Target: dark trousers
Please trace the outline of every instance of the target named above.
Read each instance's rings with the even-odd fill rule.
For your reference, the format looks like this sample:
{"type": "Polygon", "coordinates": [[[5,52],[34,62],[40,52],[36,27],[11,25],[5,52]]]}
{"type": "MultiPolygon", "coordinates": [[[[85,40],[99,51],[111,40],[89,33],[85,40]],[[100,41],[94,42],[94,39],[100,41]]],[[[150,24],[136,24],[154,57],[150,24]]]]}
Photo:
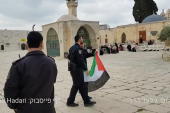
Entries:
{"type": "Polygon", "coordinates": [[[84,82],[84,86],[85,88],[84,89],[88,96],[88,82],[84,82]]]}
{"type": "MultiPolygon", "coordinates": [[[[86,91],[88,96],[88,82],[84,82],[84,87],[85,93],[86,91]]],[[[79,93],[80,93],[80,92],[79,91],[79,93]]]]}
{"type": "Polygon", "coordinates": [[[70,93],[70,95],[67,101],[67,104],[72,104],[73,102],[74,104],[76,93],[77,95],[78,89],[84,101],[84,103],[88,103],[90,101],[88,97],[87,92],[88,89],[84,89],[88,86],[85,86],[84,80],[84,76],[83,71],[82,69],[79,69],[75,71],[70,71],[72,77],[73,83],[70,93]]]}

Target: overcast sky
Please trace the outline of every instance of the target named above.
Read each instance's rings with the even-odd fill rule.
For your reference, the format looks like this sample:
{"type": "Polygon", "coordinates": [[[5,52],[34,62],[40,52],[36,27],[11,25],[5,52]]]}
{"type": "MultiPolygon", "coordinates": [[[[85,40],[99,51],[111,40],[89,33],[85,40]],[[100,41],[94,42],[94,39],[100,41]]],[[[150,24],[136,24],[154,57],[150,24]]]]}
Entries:
{"type": "MultiPolygon", "coordinates": [[[[33,24],[36,24],[35,29],[36,30],[42,30],[41,26],[50,23],[57,21],[57,19],[61,16],[65,14],[68,14],[68,9],[66,5],[66,0],[0,0],[0,29],[19,30],[31,30],[33,24]]],[[[79,3],[77,11],[78,11],[78,17],[80,20],[95,21],[100,21],[100,24],[109,24],[111,28],[112,27],[117,27],[115,26],[130,24],[135,23],[134,19],[132,15],[132,9],[134,5],[134,0],[79,0],[79,3]]],[[[154,0],[157,4],[159,11],[158,13],[159,15],[162,11],[163,8],[166,11],[170,8],[168,0],[154,0]]]]}

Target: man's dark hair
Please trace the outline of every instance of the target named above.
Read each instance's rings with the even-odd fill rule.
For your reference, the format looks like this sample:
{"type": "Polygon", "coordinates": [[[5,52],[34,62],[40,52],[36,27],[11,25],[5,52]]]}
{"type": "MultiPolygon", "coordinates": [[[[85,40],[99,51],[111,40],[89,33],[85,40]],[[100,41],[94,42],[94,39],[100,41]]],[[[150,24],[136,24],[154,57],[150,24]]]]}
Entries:
{"type": "Polygon", "coordinates": [[[74,39],[75,39],[75,42],[79,42],[78,41],[81,37],[81,36],[77,34],[74,39]]]}
{"type": "Polygon", "coordinates": [[[39,32],[35,31],[32,31],[28,34],[27,39],[28,47],[31,48],[38,48],[39,47],[41,42],[43,41],[43,37],[42,36],[39,32]]]}

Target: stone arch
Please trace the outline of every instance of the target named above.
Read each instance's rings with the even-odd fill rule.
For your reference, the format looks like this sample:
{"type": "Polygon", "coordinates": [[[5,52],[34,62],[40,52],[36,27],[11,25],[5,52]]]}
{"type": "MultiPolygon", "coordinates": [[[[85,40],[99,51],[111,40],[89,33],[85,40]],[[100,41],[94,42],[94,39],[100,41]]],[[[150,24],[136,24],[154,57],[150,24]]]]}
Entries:
{"type": "Polygon", "coordinates": [[[89,46],[91,46],[97,49],[97,41],[95,32],[93,28],[89,25],[85,24],[85,25],[80,26],[78,30],[77,29],[77,34],[79,34],[83,37],[85,44],[86,42],[86,47],[89,46]]]}
{"type": "Polygon", "coordinates": [[[126,34],[124,32],[122,35],[121,42],[124,43],[125,43],[126,39],[126,34]]]}
{"type": "Polygon", "coordinates": [[[50,56],[54,56],[52,57],[56,56],[60,56],[60,45],[58,35],[56,31],[54,30],[56,29],[50,28],[47,33],[47,40],[46,44],[47,50],[47,55],[50,56]]]}
{"type": "Polygon", "coordinates": [[[86,28],[82,26],[81,26],[78,31],[77,34],[81,35],[83,38],[84,39],[90,39],[89,34],[86,28]]]}

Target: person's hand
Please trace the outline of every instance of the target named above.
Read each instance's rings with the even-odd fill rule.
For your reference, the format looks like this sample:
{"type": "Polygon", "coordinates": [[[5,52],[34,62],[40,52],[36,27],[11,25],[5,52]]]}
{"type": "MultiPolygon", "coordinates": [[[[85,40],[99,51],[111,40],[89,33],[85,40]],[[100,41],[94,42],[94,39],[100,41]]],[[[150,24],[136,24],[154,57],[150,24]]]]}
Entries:
{"type": "Polygon", "coordinates": [[[88,77],[89,75],[89,71],[87,69],[86,73],[88,77]]]}

